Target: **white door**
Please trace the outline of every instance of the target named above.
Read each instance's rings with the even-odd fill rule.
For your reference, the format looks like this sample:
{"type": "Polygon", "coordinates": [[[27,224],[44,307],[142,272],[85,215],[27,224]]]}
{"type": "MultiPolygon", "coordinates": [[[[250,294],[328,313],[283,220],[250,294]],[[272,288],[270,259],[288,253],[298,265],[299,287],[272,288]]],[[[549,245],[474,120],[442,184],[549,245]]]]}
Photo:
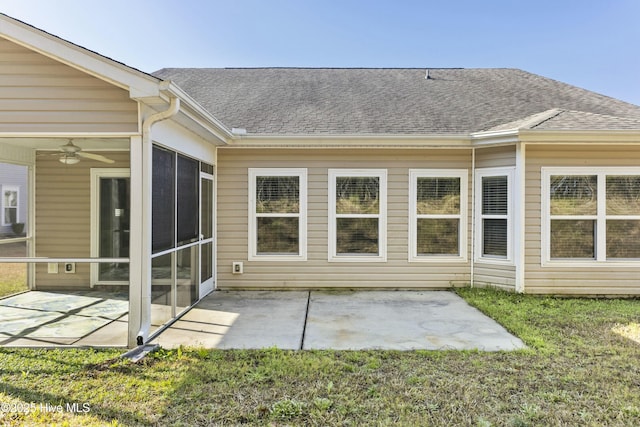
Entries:
{"type": "Polygon", "coordinates": [[[200,276],[199,299],[210,293],[214,288],[214,226],[213,215],[214,187],[213,176],[207,173],[201,172],[200,179],[200,276]]]}
{"type": "MultiPolygon", "coordinates": [[[[98,258],[129,258],[129,231],[130,181],[129,168],[91,168],[91,231],[91,256],[98,258]]],[[[129,263],[100,263],[91,265],[91,285],[100,284],[112,284],[127,285],[129,281],[129,263]]]]}

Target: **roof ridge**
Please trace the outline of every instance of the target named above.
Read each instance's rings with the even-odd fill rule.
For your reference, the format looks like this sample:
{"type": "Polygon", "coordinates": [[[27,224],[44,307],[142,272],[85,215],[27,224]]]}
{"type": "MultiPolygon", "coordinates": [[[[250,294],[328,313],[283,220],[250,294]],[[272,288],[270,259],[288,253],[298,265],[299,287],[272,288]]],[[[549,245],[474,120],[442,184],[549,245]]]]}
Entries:
{"type": "Polygon", "coordinates": [[[529,116],[529,118],[524,118],[518,129],[532,129],[553,118],[563,113],[564,110],[557,108],[552,108],[536,114],[529,116]]]}

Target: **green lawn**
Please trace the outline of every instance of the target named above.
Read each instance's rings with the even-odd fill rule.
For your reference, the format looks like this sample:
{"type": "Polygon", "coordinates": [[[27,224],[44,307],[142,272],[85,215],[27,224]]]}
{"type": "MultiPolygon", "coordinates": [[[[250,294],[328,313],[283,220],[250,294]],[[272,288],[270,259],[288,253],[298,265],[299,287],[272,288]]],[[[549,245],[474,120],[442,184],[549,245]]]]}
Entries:
{"type": "Polygon", "coordinates": [[[26,264],[22,263],[0,263],[0,298],[9,295],[26,290],[27,290],[26,275],[26,264]]]}
{"type": "Polygon", "coordinates": [[[275,349],[256,351],[178,350],[157,352],[137,365],[117,359],[118,350],[0,350],[0,403],[5,411],[0,413],[0,425],[48,425],[52,424],[69,425],[326,425],[543,426],[640,426],[640,344],[624,336],[637,337],[640,320],[640,300],[546,298],[509,294],[497,291],[460,289],[460,295],[520,336],[531,349],[516,352],[434,351],[397,352],[393,351],[283,351],[275,349]],[[74,402],[89,412],[73,415],[64,405],[74,402]],[[50,410],[57,405],[63,405],[62,414],[50,410]],[[6,410],[23,409],[25,414],[6,410]]]}

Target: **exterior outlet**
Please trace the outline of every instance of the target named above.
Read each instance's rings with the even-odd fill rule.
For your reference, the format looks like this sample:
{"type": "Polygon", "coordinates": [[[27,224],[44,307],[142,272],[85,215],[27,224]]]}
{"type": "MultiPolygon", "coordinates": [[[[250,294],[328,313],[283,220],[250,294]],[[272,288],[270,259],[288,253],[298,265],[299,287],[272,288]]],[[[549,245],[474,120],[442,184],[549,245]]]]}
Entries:
{"type": "Polygon", "coordinates": [[[232,265],[232,273],[235,274],[243,274],[243,263],[241,262],[233,262],[232,265]]]}
{"type": "Polygon", "coordinates": [[[75,263],[65,263],[64,266],[64,272],[70,274],[75,274],[75,263]]]}

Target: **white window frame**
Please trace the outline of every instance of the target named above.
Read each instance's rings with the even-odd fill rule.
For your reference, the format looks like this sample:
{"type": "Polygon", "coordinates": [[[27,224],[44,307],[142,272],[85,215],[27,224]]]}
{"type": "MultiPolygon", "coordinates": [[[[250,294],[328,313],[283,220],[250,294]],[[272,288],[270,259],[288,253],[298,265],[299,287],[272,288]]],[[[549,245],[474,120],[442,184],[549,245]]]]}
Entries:
{"type": "Polygon", "coordinates": [[[328,223],[328,262],[387,262],[387,169],[328,169],[328,210],[329,214],[328,223]],[[379,210],[378,214],[336,214],[336,181],[338,177],[377,177],[379,180],[379,210]],[[363,254],[343,255],[337,255],[337,218],[378,218],[378,255],[363,254]]]}
{"type": "Polygon", "coordinates": [[[20,222],[20,187],[12,185],[3,185],[2,190],[1,197],[2,195],[1,201],[2,207],[1,205],[2,226],[9,226],[13,224],[5,222],[5,209],[16,209],[16,222],[20,222]],[[10,206],[5,206],[5,198],[4,193],[8,191],[16,193],[16,207],[10,206]]]}
{"type": "Polygon", "coordinates": [[[543,267],[601,267],[605,266],[628,267],[636,267],[640,265],[640,259],[607,259],[606,252],[606,219],[621,219],[640,220],[640,215],[606,215],[606,176],[612,176],[631,175],[640,176],[640,168],[620,167],[541,167],[541,263],[543,267]],[[552,215],[550,213],[550,178],[557,175],[574,175],[597,176],[597,213],[593,215],[554,215],[552,219],[591,219],[596,221],[595,246],[595,259],[578,258],[574,259],[551,259],[550,252],[550,235],[552,215]]]}
{"type": "Polygon", "coordinates": [[[248,249],[248,260],[253,261],[307,261],[307,168],[248,168],[249,206],[248,249]],[[256,179],[260,176],[295,176],[299,178],[299,213],[260,214],[256,213],[256,179]],[[262,216],[289,217],[295,217],[299,218],[299,254],[257,254],[257,218],[262,216]]]}
{"type": "Polygon", "coordinates": [[[475,219],[476,223],[475,230],[474,260],[478,262],[487,263],[509,265],[514,265],[513,246],[513,223],[514,201],[513,188],[515,167],[497,167],[495,168],[486,168],[476,169],[475,176],[475,219]],[[498,177],[500,176],[507,176],[507,215],[484,215],[482,212],[482,178],[489,177],[498,177]],[[483,255],[484,227],[484,219],[507,219],[507,253],[506,257],[483,255]]]}
{"type": "Polygon", "coordinates": [[[410,180],[409,195],[409,262],[466,262],[468,259],[467,240],[468,218],[467,214],[468,210],[468,169],[409,169],[409,176],[410,180]],[[417,184],[418,178],[460,178],[460,210],[458,214],[417,214],[417,184]],[[417,250],[417,222],[419,218],[447,219],[448,218],[459,220],[458,240],[459,239],[458,255],[440,254],[418,255],[417,250]]]}

